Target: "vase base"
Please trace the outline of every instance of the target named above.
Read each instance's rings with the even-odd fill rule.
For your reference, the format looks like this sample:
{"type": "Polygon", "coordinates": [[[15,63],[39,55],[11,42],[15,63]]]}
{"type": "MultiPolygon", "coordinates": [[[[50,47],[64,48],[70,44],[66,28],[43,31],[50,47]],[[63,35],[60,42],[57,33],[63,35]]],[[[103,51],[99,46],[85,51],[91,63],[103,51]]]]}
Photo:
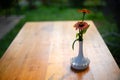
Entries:
{"type": "Polygon", "coordinates": [[[76,70],[82,70],[86,69],[89,65],[90,61],[88,58],[84,58],[80,59],[79,57],[76,57],[72,59],[71,67],[76,70]]]}

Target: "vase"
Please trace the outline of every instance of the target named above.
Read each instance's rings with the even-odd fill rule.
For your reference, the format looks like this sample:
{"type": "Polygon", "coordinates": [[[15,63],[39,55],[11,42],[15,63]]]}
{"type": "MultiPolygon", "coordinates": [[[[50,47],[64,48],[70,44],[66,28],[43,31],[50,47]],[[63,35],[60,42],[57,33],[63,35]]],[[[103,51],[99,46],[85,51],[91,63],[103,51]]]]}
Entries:
{"type": "Polygon", "coordinates": [[[83,50],[83,41],[79,41],[79,51],[77,56],[73,58],[72,57],[71,67],[76,70],[82,70],[86,69],[89,65],[90,61],[88,58],[84,57],[83,50]]]}

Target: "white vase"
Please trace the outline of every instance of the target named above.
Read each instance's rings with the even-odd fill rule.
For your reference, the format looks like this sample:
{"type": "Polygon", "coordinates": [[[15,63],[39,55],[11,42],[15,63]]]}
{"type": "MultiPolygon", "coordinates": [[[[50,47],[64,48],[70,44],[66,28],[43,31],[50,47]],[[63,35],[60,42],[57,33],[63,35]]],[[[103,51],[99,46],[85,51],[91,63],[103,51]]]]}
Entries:
{"type": "Polygon", "coordinates": [[[79,52],[77,57],[72,58],[71,67],[74,69],[78,70],[82,70],[86,69],[89,65],[90,61],[89,59],[84,57],[83,52],[83,41],[79,41],[79,52]]]}

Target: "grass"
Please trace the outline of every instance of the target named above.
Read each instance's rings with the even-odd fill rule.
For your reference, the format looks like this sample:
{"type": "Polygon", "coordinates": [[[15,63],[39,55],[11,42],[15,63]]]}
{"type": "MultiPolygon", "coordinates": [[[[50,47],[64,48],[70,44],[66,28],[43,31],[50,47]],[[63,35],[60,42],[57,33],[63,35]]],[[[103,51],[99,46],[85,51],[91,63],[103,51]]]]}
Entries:
{"type": "MultiPolygon", "coordinates": [[[[32,10],[22,10],[24,11],[20,13],[23,13],[25,16],[25,18],[20,21],[15,27],[14,29],[13,29],[5,36],[4,37],[1,41],[0,39],[0,57],[2,57],[2,56],[8,47],[19,31],[24,24],[25,22],[30,21],[49,21],[64,20],[79,20],[83,17],[79,17],[82,15],[78,13],[76,8],[68,8],[52,7],[53,6],[49,7],[41,6],[36,9],[32,10]]],[[[98,10],[97,11],[92,9],[89,10],[93,11],[90,13],[92,14],[86,15],[86,19],[89,20],[93,20],[95,23],[100,33],[103,37],[105,41],[111,41],[112,39],[113,44],[115,40],[116,40],[120,41],[119,40],[118,38],[114,38],[110,36],[104,37],[104,35],[111,32],[115,32],[117,31],[117,27],[116,27],[115,23],[110,24],[104,16],[102,12],[98,10]]],[[[114,57],[114,55],[117,56],[115,55],[119,56],[120,50],[117,48],[120,48],[120,47],[116,48],[113,47],[109,45],[108,46],[111,51],[114,57]]]]}

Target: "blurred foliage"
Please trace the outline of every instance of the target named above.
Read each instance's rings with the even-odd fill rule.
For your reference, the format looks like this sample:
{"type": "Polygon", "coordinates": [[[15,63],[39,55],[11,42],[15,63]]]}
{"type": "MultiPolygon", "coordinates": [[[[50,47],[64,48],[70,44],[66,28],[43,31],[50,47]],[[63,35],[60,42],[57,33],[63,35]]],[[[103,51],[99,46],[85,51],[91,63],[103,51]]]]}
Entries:
{"type": "Polygon", "coordinates": [[[6,9],[11,8],[14,4],[15,0],[0,0],[0,8],[2,9],[6,9]]]}
{"type": "Polygon", "coordinates": [[[69,6],[68,0],[41,0],[41,3],[46,6],[53,6],[60,7],[69,6]]]}
{"type": "Polygon", "coordinates": [[[118,29],[118,33],[120,33],[120,15],[119,17],[120,13],[120,10],[119,12],[120,6],[120,0],[105,0],[107,4],[107,8],[110,12],[110,14],[111,12],[114,17],[113,19],[114,19],[117,25],[118,29]]]}
{"type": "Polygon", "coordinates": [[[78,7],[76,8],[80,7],[83,7],[83,4],[85,0],[69,0],[71,6],[74,7],[78,7]]]}
{"type": "Polygon", "coordinates": [[[12,8],[15,4],[14,5],[15,0],[0,0],[0,9],[4,9],[5,10],[5,14],[6,16],[10,14],[10,8],[12,8]]]}
{"type": "Polygon", "coordinates": [[[105,6],[106,4],[104,0],[85,0],[84,5],[85,6],[93,7],[98,6],[105,6]]]}
{"type": "Polygon", "coordinates": [[[19,0],[0,0],[0,14],[5,14],[3,15],[8,16],[13,13],[10,13],[14,11],[16,14],[19,14],[20,8],[19,4],[19,0]]]}

